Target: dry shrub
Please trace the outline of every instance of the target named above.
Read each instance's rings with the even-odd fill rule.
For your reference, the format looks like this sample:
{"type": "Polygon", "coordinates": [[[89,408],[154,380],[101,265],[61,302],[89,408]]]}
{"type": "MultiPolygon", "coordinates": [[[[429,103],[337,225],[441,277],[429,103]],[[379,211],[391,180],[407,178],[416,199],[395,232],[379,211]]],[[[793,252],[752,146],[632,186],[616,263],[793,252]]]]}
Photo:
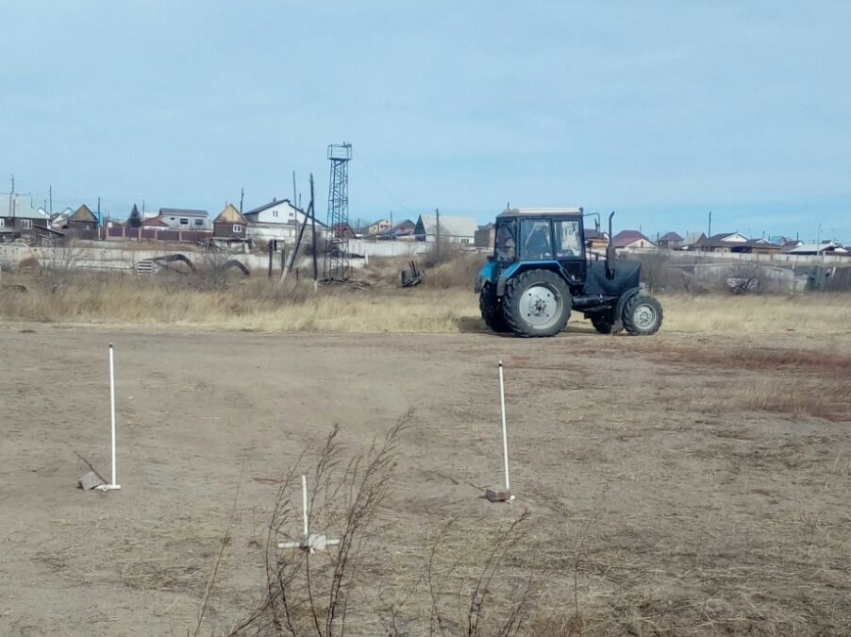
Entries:
{"type": "Polygon", "coordinates": [[[486,261],[486,254],[474,252],[460,252],[452,259],[443,261],[427,271],[423,282],[424,286],[435,289],[462,289],[472,291],[479,271],[486,261]]]}
{"type": "Polygon", "coordinates": [[[430,257],[419,256],[384,258],[371,258],[368,265],[361,269],[355,271],[355,277],[377,285],[398,286],[401,280],[400,272],[409,268],[412,261],[424,272],[423,287],[442,290],[457,289],[472,291],[478,272],[486,261],[486,255],[482,253],[455,250],[437,263],[430,257]]]}
{"type": "Polygon", "coordinates": [[[525,513],[513,520],[499,521],[490,528],[480,525],[473,534],[468,528],[455,531],[455,521],[446,522],[429,548],[422,554],[419,568],[407,570],[388,587],[385,582],[393,573],[391,554],[387,549],[380,515],[396,464],[395,447],[410,417],[410,411],[367,453],[344,463],[337,440],[337,427],[330,434],[313,471],[308,509],[312,533],[323,533],[330,539],[339,539],[339,544],[314,552],[305,548],[279,548],[280,538],[305,545],[306,537],[288,535],[290,529],[300,528],[301,498],[291,496],[297,485],[293,469],[282,482],[268,528],[265,552],[266,581],[263,599],[255,610],[229,633],[233,637],[264,637],[273,635],[331,637],[353,634],[375,634],[374,628],[358,631],[356,627],[380,624],[389,637],[420,635],[464,635],[468,637],[501,637],[527,635],[530,621],[541,597],[534,560],[535,551],[528,546],[529,515],[525,513]]]}

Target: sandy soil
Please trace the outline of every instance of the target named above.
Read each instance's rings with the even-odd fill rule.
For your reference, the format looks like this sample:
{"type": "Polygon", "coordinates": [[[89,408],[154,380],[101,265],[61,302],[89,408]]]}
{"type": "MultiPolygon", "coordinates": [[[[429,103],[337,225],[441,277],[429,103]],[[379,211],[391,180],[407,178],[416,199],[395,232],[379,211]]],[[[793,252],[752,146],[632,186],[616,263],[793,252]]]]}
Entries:
{"type": "Polygon", "coordinates": [[[586,634],[846,634],[851,620],[851,439],[847,420],[742,408],[742,387],[769,377],[790,391],[820,379],[812,369],[729,369],[701,362],[700,353],[723,345],[708,338],[697,344],[681,334],[662,334],[652,339],[600,336],[580,330],[552,339],[530,341],[479,334],[448,336],[308,335],[6,323],[0,329],[0,635],[184,635],[192,629],[238,486],[237,512],[219,583],[213,592],[205,633],[225,630],[254,606],[262,593],[263,563],[256,545],[275,495],[274,477],[286,472],[304,448],[319,444],[336,422],[345,446],[358,451],[411,410],[411,425],[400,448],[401,468],[387,505],[399,542],[452,515],[475,525],[478,519],[509,518],[530,509],[555,595],[587,618],[586,634]],[[107,344],[117,348],[120,493],[82,492],[75,483],[87,469],[77,453],[109,475],[107,344]],[[484,502],[481,488],[499,483],[501,457],[496,362],[505,360],[516,503],[509,506],[484,502]]]}

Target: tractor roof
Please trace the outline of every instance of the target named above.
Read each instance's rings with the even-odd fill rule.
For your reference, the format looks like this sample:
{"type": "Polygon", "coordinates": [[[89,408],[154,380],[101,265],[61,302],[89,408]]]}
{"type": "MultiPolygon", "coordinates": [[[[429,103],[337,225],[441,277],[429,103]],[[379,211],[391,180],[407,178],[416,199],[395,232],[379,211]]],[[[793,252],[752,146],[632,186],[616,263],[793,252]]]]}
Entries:
{"type": "Polygon", "coordinates": [[[500,213],[497,217],[532,216],[554,216],[565,215],[574,216],[583,214],[583,207],[565,207],[563,208],[509,208],[500,213]]]}

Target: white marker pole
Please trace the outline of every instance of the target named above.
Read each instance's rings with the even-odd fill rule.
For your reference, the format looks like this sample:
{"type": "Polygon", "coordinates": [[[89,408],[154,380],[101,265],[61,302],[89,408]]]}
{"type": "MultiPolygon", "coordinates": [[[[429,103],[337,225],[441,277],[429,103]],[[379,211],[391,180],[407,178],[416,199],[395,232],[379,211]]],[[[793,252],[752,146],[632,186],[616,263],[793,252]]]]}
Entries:
{"type": "Polygon", "coordinates": [[[501,408],[504,457],[505,483],[505,487],[506,491],[510,491],[509,463],[508,458],[508,443],[506,419],[504,382],[503,367],[502,361],[499,361],[499,374],[500,386],[501,408]]]}
{"type": "Polygon", "coordinates": [[[302,475],[303,504],[303,515],[304,537],[307,538],[309,537],[308,508],[307,484],[306,479],[306,475],[302,475]]]}
{"type": "Polygon", "coordinates": [[[115,384],[114,367],[114,348],[112,342],[109,345],[109,363],[110,385],[110,401],[111,423],[111,459],[112,479],[110,484],[102,485],[96,488],[102,490],[117,490],[121,488],[117,481],[117,457],[116,432],[115,384]]]}

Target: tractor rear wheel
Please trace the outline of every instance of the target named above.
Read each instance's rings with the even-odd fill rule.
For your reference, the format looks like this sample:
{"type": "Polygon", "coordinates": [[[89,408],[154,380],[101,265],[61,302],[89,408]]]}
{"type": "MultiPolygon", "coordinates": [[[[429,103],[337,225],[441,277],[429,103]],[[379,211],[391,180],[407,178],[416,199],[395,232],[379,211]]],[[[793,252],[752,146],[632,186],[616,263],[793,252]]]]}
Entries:
{"type": "Polygon", "coordinates": [[[510,331],[504,317],[503,306],[503,300],[497,296],[495,287],[487,282],[481,290],[479,302],[481,315],[486,325],[495,332],[502,333],[510,331]]]}
{"type": "Polygon", "coordinates": [[[626,304],[623,311],[623,326],[630,335],[653,335],[660,329],[663,319],[663,311],[661,305],[657,299],[651,296],[642,294],[635,294],[626,304]]]}
{"type": "Polygon", "coordinates": [[[512,281],[505,294],[503,305],[503,312],[506,323],[514,334],[524,337],[545,337],[557,335],[566,327],[571,313],[572,299],[564,280],[552,271],[536,269],[522,273],[512,281]]]}

